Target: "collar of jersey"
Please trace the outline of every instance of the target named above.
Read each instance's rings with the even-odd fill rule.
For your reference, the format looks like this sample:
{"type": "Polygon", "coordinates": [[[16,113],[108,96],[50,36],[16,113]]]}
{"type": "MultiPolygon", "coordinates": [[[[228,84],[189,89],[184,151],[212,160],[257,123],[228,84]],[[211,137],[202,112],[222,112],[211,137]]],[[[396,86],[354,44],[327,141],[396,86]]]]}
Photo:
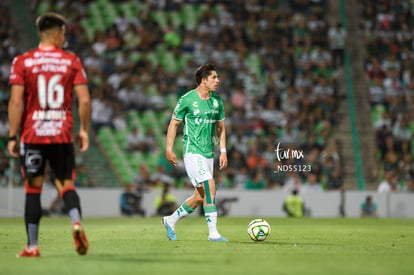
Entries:
{"type": "Polygon", "coordinates": [[[52,45],[43,46],[39,45],[38,48],[41,50],[49,51],[51,50],[55,50],[56,48],[56,46],[52,45]]]}

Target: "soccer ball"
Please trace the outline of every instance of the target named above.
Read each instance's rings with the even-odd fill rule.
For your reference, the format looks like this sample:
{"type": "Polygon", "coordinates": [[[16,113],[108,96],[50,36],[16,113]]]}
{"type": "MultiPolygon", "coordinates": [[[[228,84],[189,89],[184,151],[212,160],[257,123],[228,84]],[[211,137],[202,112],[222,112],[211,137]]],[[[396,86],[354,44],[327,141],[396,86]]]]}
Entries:
{"type": "Polygon", "coordinates": [[[271,227],[267,221],[261,218],[257,219],[255,219],[251,221],[248,225],[247,230],[247,232],[250,238],[254,241],[263,241],[267,239],[270,235],[271,231],[271,227]]]}

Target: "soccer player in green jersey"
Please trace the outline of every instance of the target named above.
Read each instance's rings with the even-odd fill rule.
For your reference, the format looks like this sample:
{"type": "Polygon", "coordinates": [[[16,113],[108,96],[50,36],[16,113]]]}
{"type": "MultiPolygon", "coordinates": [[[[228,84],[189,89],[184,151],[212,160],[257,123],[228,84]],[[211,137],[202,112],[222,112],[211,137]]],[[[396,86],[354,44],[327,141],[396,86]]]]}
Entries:
{"type": "Polygon", "coordinates": [[[199,67],[195,73],[195,78],[197,87],[180,97],[172,115],[168,129],[166,139],[166,158],[172,165],[177,166],[177,158],[173,150],[174,142],[179,124],[184,122],[183,147],[184,163],[187,174],[194,188],[194,194],[186,200],[176,209],[172,215],[163,217],[162,221],[167,231],[167,235],[170,240],[176,240],[175,225],[178,220],[192,213],[202,203],[209,232],[208,240],[216,242],[227,242],[227,239],[220,235],[217,229],[217,208],[215,203],[216,185],[213,177],[214,155],[214,148],[217,138],[220,146],[219,169],[226,168],[228,164],[226,150],[226,137],[224,121],[225,117],[224,112],[223,102],[219,96],[215,93],[219,83],[219,79],[215,67],[210,64],[206,64],[199,67]]]}

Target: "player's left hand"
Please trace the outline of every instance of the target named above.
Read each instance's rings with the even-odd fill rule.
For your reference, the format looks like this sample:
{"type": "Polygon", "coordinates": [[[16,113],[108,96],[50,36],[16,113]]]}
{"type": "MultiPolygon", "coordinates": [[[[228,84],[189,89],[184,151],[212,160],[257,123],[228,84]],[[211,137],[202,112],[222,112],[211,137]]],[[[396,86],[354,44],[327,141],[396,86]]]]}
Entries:
{"type": "Polygon", "coordinates": [[[87,132],[82,130],[80,130],[77,136],[77,140],[76,140],[79,145],[80,143],[80,152],[84,152],[88,149],[89,145],[89,136],[87,132]]]}
{"type": "Polygon", "coordinates": [[[8,151],[11,157],[16,158],[20,157],[19,156],[18,144],[16,140],[9,140],[7,146],[8,151]]]}
{"type": "Polygon", "coordinates": [[[228,164],[227,155],[224,151],[224,153],[220,153],[219,160],[219,170],[221,170],[227,167],[228,164]]]}

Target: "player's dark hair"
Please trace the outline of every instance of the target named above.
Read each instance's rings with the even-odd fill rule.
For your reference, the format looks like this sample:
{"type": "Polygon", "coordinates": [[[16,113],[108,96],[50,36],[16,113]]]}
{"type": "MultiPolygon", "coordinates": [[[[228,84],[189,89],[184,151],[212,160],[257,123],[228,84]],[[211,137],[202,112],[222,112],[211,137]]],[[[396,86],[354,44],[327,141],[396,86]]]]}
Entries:
{"type": "Polygon", "coordinates": [[[197,68],[196,72],[195,73],[195,77],[196,85],[198,86],[201,82],[203,78],[207,78],[212,72],[212,71],[216,71],[216,68],[211,64],[206,64],[197,68]]]}
{"type": "Polygon", "coordinates": [[[61,15],[57,13],[52,12],[48,12],[40,16],[36,19],[36,25],[38,33],[55,28],[59,28],[60,29],[66,26],[66,18],[61,15]]]}

